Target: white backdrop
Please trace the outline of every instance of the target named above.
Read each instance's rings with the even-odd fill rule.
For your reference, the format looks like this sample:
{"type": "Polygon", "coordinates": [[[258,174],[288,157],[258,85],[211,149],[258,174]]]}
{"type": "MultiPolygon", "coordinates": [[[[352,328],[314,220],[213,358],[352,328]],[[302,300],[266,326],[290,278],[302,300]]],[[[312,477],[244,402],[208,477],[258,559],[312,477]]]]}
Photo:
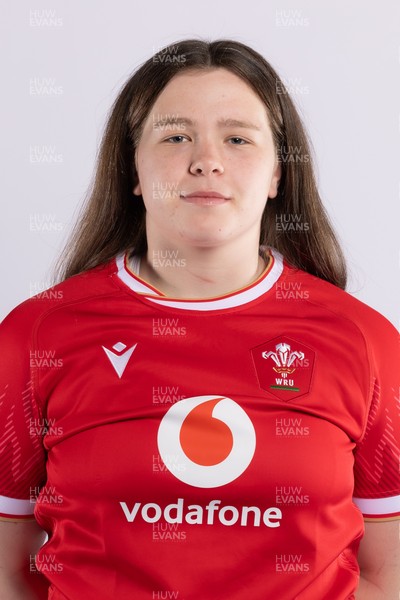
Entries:
{"type": "Polygon", "coordinates": [[[253,46],[269,60],[283,78],[301,112],[313,142],[320,192],[344,246],[351,274],[348,290],[398,324],[400,295],[399,250],[399,120],[400,4],[393,0],[368,7],[364,0],[339,0],[328,4],[317,0],[271,1],[261,0],[203,0],[197,4],[186,0],[139,2],[124,0],[50,0],[3,2],[0,26],[2,64],[1,127],[1,196],[3,217],[1,227],[1,291],[0,320],[17,303],[51,285],[51,268],[68,235],[90,181],[106,115],[118,90],[131,72],[157,49],[182,38],[199,37],[210,39],[230,37],[253,46]]]}

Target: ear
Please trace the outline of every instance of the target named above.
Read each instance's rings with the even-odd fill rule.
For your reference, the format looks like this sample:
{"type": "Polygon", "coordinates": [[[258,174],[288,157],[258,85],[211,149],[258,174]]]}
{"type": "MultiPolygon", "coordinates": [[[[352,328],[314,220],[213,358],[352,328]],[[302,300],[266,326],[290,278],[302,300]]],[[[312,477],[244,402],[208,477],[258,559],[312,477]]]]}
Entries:
{"type": "Polygon", "coordinates": [[[278,188],[282,173],[281,164],[280,162],[277,162],[273,173],[268,194],[268,198],[274,198],[277,196],[278,192],[278,188]]]}
{"type": "Polygon", "coordinates": [[[138,182],[133,188],[133,194],[137,196],[141,196],[142,194],[142,192],[140,182],[138,182]]]}
{"type": "Polygon", "coordinates": [[[141,186],[140,184],[138,171],[137,158],[137,152],[135,152],[134,160],[135,168],[136,172],[134,178],[134,186],[132,190],[134,195],[139,196],[143,195],[142,194],[141,186]]]}

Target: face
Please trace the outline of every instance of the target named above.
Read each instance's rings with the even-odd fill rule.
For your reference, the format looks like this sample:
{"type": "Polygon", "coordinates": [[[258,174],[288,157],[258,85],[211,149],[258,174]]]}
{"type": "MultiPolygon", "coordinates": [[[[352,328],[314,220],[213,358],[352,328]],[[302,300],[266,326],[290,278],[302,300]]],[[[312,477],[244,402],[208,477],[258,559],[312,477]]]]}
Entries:
{"type": "Polygon", "coordinates": [[[146,210],[146,226],[149,245],[165,244],[169,247],[181,247],[185,245],[204,247],[219,246],[240,240],[258,245],[261,218],[267,199],[276,197],[280,171],[265,106],[252,89],[241,79],[226,69],[219,68],[205,71],[196,70],[176,75],[166,86],[157,99],[145,123],[135,158],[139,183],[133,189],[135,195],[142,195],[146,210]]]}

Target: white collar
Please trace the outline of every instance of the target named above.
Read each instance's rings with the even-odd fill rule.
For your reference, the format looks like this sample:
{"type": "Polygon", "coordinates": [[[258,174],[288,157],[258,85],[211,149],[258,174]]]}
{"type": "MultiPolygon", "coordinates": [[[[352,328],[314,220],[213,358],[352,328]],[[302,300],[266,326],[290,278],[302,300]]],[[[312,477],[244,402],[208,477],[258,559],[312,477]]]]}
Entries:
{"type": "Polygon", "coordinates": [[[270,290],[279,278],[283,270],[283,257],[277,250],[269,248],[265,251],[270,258],[269,264],[259,278],[251,284],[239,290],[235,291],[223,296],[206,299],[175,299],[164,296],[161,292],[150,285],[132,271],[139,272],[140,257],[134,256],[130,263],[130,267],[128,267],[127,253],[118,255],[116,261],[118,271],[117,275],[122,282],[135,292],[145,296],[147,300],[162,306],[186,310],[207,311],[218,310],[236,307],[246,304],[258,298],[270,290]]]}

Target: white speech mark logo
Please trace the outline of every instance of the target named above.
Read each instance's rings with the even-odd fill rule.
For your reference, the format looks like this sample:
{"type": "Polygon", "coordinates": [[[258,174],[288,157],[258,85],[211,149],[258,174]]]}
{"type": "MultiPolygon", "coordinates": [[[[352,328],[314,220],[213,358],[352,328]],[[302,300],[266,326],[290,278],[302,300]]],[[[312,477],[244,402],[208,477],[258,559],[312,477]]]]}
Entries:
{"type": "Polygon", "coordinates": [[[256,444],[256,437],[253,425],[245,411],[229,397],[213,396],[200,396],[183,399],[172,406],[164,416],[158,430],[158,447],[162,460],[170,472],[178,479],[187,484],[201,488],[211,488],[221,486],[231,482],[241,475],[249,465],[254,455],[256,444]]]}

